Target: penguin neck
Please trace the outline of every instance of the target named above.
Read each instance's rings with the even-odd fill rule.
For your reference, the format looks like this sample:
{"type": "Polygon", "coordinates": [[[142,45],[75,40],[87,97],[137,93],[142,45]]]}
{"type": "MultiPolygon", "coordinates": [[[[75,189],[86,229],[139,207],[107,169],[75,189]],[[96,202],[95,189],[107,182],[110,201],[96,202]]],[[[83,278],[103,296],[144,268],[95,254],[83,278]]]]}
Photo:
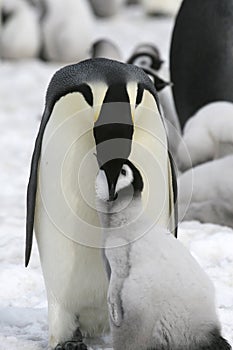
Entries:
{"type": "Polygon", "coordinates": [[[132,224],[142,212],[142,206],[141,193],[135,193],[132,199],[127,197],[118,199],[112,202],[107,202],[99,201],[98,210],[102,227],[106,229],[117,228],[122,228],[127,225],[132,224]]]}

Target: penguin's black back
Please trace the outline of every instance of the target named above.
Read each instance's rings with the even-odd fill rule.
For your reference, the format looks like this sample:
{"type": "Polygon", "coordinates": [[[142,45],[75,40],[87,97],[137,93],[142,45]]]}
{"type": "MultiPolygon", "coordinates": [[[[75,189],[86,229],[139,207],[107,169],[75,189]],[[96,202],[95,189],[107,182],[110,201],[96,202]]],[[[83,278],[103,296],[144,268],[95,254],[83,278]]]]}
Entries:
{"type": "Polygon", "coordinates": [[[203,106],[211,102],[218,101],[226,101],[233,102],[233,0],[184,0],[177,17],[173,33],[170,56],[171,81],[173,82],[173,92],[175,104],[182,128],[188,119],[203,106]]]}

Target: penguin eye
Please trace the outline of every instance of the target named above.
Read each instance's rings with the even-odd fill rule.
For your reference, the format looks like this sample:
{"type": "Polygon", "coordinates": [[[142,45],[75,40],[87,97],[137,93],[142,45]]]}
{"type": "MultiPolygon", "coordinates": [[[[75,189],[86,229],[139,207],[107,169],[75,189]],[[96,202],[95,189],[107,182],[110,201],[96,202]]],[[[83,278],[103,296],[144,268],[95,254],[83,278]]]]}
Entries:
{"type": "Polygon", "coordinates": [[[127,170],[123,169],[122,168],[121,173],[123,176],[126,176],[126,171],[127,170]]]}

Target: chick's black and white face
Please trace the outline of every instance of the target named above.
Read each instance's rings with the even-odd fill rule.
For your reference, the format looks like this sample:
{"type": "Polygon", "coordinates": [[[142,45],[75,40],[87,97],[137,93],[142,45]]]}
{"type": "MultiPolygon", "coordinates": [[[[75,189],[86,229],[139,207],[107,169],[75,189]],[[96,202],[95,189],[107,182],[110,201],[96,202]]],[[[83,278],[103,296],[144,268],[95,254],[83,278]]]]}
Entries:
{"type": "MultiPolygon", "coordinates": [[[[130,167],[126,164],[124,164],[121,170],[116,183],[115,192],[115,199],[117,199],[118,195],[118,193],[122,190],[131,186],[133,182],[134,179],[133,172],[130,167]]],[[[98,198],[104,201],[108,201],[109,199],[109,188],[107,178],[104,170],[100,170],[97,176],[96,181],[96,194],[98,198]]]]}

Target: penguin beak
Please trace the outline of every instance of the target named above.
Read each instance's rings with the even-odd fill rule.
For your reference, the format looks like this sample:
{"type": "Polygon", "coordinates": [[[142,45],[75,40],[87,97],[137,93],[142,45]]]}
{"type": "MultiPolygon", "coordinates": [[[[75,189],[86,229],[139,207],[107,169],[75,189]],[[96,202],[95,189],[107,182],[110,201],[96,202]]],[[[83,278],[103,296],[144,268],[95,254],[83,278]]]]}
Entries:
{"type": "Polygon", "coordinates": [[[101,168],[103,170],[104,170],[107,180],[108,183],[109,197],[108,201],[111,202],[115,200],[117,198],[116,187],[117,182],[120,172],[125,161],[124,159],[113,159],[104,164],[101,168]]]}
{"type": "Polygon", "coordinates": [[[115,194],[115,190],[116,184],[111,183],[113,184],[110,185],[109,192],[109,198],[108,202],[113,202],[116,198],[117,200],[117,196],[118,196],[116,192],[115,194]]]}

